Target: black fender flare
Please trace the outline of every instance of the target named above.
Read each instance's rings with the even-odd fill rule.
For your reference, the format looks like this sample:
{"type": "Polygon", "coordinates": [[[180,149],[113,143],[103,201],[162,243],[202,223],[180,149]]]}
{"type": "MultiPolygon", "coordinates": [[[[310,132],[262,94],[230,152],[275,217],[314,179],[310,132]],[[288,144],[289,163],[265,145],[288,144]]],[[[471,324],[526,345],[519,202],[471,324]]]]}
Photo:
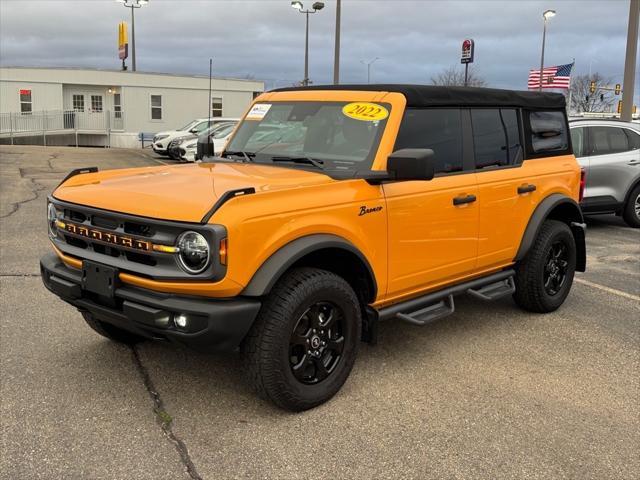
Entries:
{"type": "Polygon", "coordinates": [[[366,268],[373,286],[373,298],[375,298],[377,290],[377,284],[374,272],[370,264],[362,252],[350,242],[338,236],[330,234],[313,234],[296,239],[285,245],[270,256],[259,268],[241,294],[242,296],[256,297],[268,294],[279,278],[293,265],[299,260],[310,253],[329,248],[344,250],[357,256],[366,268]]]}
{"type": "Polygon", "coordinates": [[[524,259],[534,242],[544,221],[550,218],[562,221],[568,224],[572,231],[576,244],[576,271],[585,271],[586,267],[586,263],[585,224],[582,212],[578,203],[565,195],[556,193],[545,198],[537,207],[534,211],[525,230],[517,253],[514,259],[515,263],[524,259]]]}

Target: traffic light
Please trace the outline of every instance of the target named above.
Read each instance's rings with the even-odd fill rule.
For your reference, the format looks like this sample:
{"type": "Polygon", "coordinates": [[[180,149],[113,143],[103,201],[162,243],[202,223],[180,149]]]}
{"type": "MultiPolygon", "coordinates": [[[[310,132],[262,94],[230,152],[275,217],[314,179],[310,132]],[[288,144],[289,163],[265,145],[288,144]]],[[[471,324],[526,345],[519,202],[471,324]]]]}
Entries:
{"type": "Polygon", "coordinates": [[[619,114],[623,113],[622,112],[622,101],[618,101],[617,112],[619,114]]]}
{"type": "Polygon", "coordinates": [[[616,84],[615,87],[614,91],[615,95],[619,95],[621,91],[621,84],[616,84]]]}
{"type": "Polygon", "coordinates": [[[595,93],[596,89],[596,81],[591,81],[590,84],[590,93],[595,93]]]}

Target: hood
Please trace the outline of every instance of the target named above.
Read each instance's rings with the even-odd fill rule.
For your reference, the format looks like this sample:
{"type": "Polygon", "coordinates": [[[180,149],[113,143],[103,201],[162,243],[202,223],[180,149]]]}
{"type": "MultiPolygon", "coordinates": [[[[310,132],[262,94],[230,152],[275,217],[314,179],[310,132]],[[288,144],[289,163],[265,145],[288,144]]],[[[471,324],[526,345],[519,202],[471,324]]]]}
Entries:
{"type": "Polygon", "coordinates": [[[226,191],[254,186],[257,194],[270,191],[297,188],[335,181],[323,174],[288,168],[265,165],[234,163],[199,163],[199,164],[114,170],[79,175],[72,177],[54,191],[54,197],[60,200],[101,209],[152,218],[188,222],[199,222],[226,191]]]}

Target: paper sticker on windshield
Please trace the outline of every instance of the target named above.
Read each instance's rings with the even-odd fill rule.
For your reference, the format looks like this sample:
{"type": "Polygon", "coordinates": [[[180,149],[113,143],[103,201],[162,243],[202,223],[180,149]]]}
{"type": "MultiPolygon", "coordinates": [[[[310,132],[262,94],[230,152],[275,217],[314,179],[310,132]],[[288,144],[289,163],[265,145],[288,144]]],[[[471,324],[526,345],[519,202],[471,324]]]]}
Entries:
{"type": "Polygon", "coordinates": [[[262,120],[270,109],[272,105],[270,104],[258,103],[253,106],[245,118],[245,120],[262,120]]]}
{"type": "Polygon", "coordinates": [[[378,121],[383,120],[388,117],[389,113],[385,107],[377,104],[365,102],[353,102],[355,103],[350,103],[344,106],[342,110],[343,114],[353,119],[364,121],[378,121]]]}

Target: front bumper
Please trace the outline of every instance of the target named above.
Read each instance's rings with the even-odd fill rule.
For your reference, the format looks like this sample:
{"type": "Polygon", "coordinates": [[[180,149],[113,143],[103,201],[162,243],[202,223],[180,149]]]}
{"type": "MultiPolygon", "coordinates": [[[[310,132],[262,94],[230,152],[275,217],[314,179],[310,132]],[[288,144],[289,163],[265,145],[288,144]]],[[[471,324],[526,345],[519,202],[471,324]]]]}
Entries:
{"type": "Polygon", "coordinates": [[[68,268],[53,252],[41,258],[40,265],[43,282],[46,288],[80,310],[89,313],[99,320],[149,339],[167,340],[182,344],[200,351],[234,350],[238,346],[249,330],[255,319],[261,306],[261,301],[242,297],[216,300],[160,293],[138,288],[119,285],[115,287],[114,298],[104,298],[82,288],[82,271],[68,268]],[[189,320],[187,326],[181,329],[175,325],[173,318],[179,314],[185,314],[189,320]]]}

